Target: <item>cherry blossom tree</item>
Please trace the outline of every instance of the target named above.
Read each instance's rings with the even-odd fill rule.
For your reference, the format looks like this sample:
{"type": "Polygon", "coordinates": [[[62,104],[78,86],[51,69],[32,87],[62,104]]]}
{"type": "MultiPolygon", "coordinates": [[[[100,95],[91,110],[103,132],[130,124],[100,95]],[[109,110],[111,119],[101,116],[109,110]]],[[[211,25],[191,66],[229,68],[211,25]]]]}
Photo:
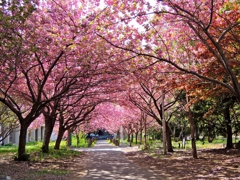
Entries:
{"type": "Polygon", "coordinates": [[[107,6],[106,15],[111,16],[104,21],[109,29],[115,28],[114,35],[111,30],[107,31],[98,30],[99,36],[123,53],[135,59],[145,57],[145,61],[137,61],[138,67],[147,68],[156,64],[161,64],[161,72],[169,72],[177,74],[181,73],[192,74],[191,78],[185,85],[185,81],[178,82],[184,86],[189,99],[188,104],[189,108],[194,101],[191,90],[196,83],[209,85],[219,86],[228,91],[228,93],[233,94],[240,102],[240,96],[239,73],[236,67],[238,63],[239,52],[239,2],[226,0],[222,1],[215,0],[207,1],[196,1],[184,0],[176,1],[172,0],[160,1],[156,1],[153,4],[148,1],[133,1],[135,2],[123,1],[117,4],[115,1],[107,0],[106,3],[110,6],[107,6]],[[114,36],[118,33],[118,37],[114,36]],[[216,70],[212,71],[213,67],[216,70]]]}
{"type": "Polygon", "coordinates": [[[164,94],[157,89],[159,89],[159,85],[154,86],[155,83],[151,85],[151,83],[144,82],[140,82],[140,87],[142,89],[138,89],[136,93],[133,91],[130,95],[130,99],[132,103],[148,115],[155,119],[158,124],[162,126],[163,126],[163,117],[166,124],[166,136],[168,152],[172,152],[173,150],[171,142],[171,133],[170,128],[168,124],[170,119],[171,119],[172,115],[176,110],[174,107],[176,104],[179,96],[174,97],[174,90],[168,90],[168,93],[164,94]],[[165,103],[163,100],[162,96],[166,96],[164,99],[165,103]],[[162,103],[164,103],[164,104],[162,108],[162,103]],[[162,111],[163,109],[164,107],[164,111],[162,111]],[[168,116],[165,115],[168,114],[168,116]]]}
{"type": "Polygon", "coordinates": [[[157,62],[165,64],[165,68],[169,66],[176,72],[180,71],[191,74],[205,82],[212,82],[225,88],[235,95],[238,100],[240,99],[238,75],[236,68],[238,53],[239,35],[238,31],[239,27],[239,13],[238,8],[240,4],[236,1],[221,1],[213,0],[204,2],[200,1],[192,1],[184,0],[178,1],[168,0],[163,2],[159,1],[153,6],[147,1],[132,2],[124,1],[118,4],[113,1],[106,1],[110,7],[106,14],[113,15],[105,21],[111,29],[115,23],[122,23],[116,34],[121,35],[121,41],[109,31],[100,31],[99,35],[115,47],[133,54],[131,56],[143,56],[152,59],[149,64],[157,62]],[[215,64],[215,70],[209,77],[208,68],[211,64],[215,64]],[[139,32],[139,26],[134,26],[130,23],[133,18],[144,30],[139,32]]]}
{"type": "Polygon", "coordinates": [[[109,133],[113,134],[117,134],[120,128],[120,127],[125,121],[124,111],[125,111],[124,107],[120,106],[120,105],[110,101],[111,102],[107,102],[100,104],[96,109],[96,113],[95,111],[96,116],[94,116],[91,122],[89,122],[88,126],[91,127],[92,130],[95,131],[99,129],[106,129],[109,133]]]}
{"type": "MultiPolygon", "coordinates": [[[[63,131],[74,128],[86,120],[94,124],[91,114],[96,111],[96,105],[104,100],[114,99],[114,102],[129,108],[128,101],[121,101],[125,91],[136,83],[135,78],[129,79],[134,74],[139,79],[153,81],[159,84],[154,91],[160,96],[160,92],[170,93],[170,89],[185,89],[188,98],[188,110],[196,100],[198,90],[217,94],[205,87],[210,84],[215,87],[220,86],[223,91],[234,95],[240,102],[240,92],[238,63],[239,55],[239,2],[227,0],[194,1],[190,0],[171,0],[151,2],[147,0],[139,1],[124,1],[105,0],[102,6],[99,1],[53,0],[51,1],[20,1],[11,7],[5,3],[0,7],[2,17],[1,22],[1,57],[0,78],[1,82],[0,89],[0,101],[6,105],[18,117],[21,127],[18,154],[18,159],[23,161],[25,154],[25,149],[27,129],[42,112],[45,117],[45,124],[49,135],[57,118],[61,139],[63,131]],[[92,101],[84,96],[87,89],[91,93],[92,101]],[[162,74],[168,74],[168,78],[162,78],[162,74]],[[80,98],[74,101],[74,94],[80,98]],[[135,73],[139,70],[144,73],[135,73]],[[201,85],[194,89],[196,84],[201,85]],[[80,107],[80,112],[76,109],[80,107]],[[64,126],[69,127],[60,129],[64,126]]],[[[153,95],[151,87],[146,81],[141,83],[142,92],[138,96],[153,95]]],[[[128,118],[125,113],[122,119],[130,122],[139,116],[128,118]]],[[[120,120],[110,117],[116,124],[112,128],[118,127],[120,120]]],[[[106,115],[107,111],[102,111],[102,118],[106,115]]],[[[129,112],[126,107],[125,112],[129,112]]]]}
{"type": "MultiPolygon", "coordinates": [[[[11,48],[13,45],[11,38],[5,38],[4,41],[10,44],[2,49],[5,53],[3,60],[3,66],[1,66],[1,81],[2,79],[0,101],[9,107],[17,116],[21,125],[20,132],[20,138],[18,152],[18,160],[24,160],[25,156],[26,133],[29,126],[43,111],[47,104],[64,96],[77,81],[77,70],[83,66],[82,62],[80,67],[76,63],[79,61],[88,63],[89,57],[89,48],[83,48],[85,44],[89,43],[93,37],[87,26],[93,18],[89,16],[88,9],[90,5],[97,6],[98,2],[94,1],[84,8],[80,2],[74,1],[41,1],[37,6],[36,10],[23,21],[10,28],[10,35],[15,38],[17,46],[15,52],[11,48]],[[51,94],[53,88],[58,90],[51,94]],[[81,7],[80,10],[76,11],[76,7],[81,7]]],[[[96,47],[89,44],[89,47],[95,48],[96,47]]],[[[16,22],[19,22],[17,18],[16,22]]]]}
{"type": "Polygon", "coordinates": [[[59,127],[58,130],[58,136],[55,144],[54,149],[59,149],[61,141],[66,130],[70,130],[72,133],[81,123],[82,125],[84,121],[89,121],[89,119],[91,119],[90,113],[95,109],[96,105],[97,104],[93,103],[86,101],[87,102],[82,102],[81,105],[74,106],[73,104],[68,104],[65,102],[64,101],[65,104],[61,104],[59,110],[59,115],[57,125],[59,127]],[[71,105],[71,109],[67,106],[71,105]]]}

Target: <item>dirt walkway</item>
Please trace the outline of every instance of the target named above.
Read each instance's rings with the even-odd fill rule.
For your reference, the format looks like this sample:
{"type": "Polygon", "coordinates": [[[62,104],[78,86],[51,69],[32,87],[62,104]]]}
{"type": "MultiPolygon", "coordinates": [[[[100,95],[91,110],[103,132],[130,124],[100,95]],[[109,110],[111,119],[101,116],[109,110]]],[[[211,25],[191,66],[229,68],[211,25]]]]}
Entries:
{"type": "Polygon", "coordinates": [[[164,179],[160,177],[152,171],[146,168],[141,167],[137,165],[125,157],[124,152],[136,151],[137,149],[133,147],[117,147],[112,145],[108,143],[104,140],[99,140],[93,148],[79,149],[73,149],[80,151],[85,151],[86,154],[85,165],[86,170],[84,175],[82,174],[78,176],[82,176],[74,179],[89,180],[95,179],[108,180],[114,179],[123,180],[149,180],[154,179],[160,180],[164,179]]]}
{"type": "Polygon", "coordinates": [[[240,150],[234,149],[198,149],[198,159],[193,159],[189,150],[183,150],[175,149],[175,152],[164,156],[159,148],[152,153],[140,151],[134,147],[117,147],[109,144],[105,141],[98,141],[96,145],[92,148],[80,148],[75,150],[83,152],[78,155],[69,158],[57,159],[45,159],[42,161],[37,161],[23,162],[13,161],[14,154],[1,154],[0,159],[0,178],[7,180],[6,176],[11,177],[11,180],[92,180],[90,179],[111,180],[119,179],[126,180],[132,179],[141,180],[163,180],[161,179],[170,180],[203,180],[207,179],[226,180],[240,180],[240,150]]]}

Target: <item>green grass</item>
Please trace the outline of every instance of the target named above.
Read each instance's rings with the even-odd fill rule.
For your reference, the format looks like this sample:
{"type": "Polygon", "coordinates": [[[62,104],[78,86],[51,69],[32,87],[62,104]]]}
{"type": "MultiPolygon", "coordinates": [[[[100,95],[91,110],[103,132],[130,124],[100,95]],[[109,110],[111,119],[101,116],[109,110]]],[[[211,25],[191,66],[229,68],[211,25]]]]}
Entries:
{"type": "Polygon", "coordinates": [[[74,147],[88,147],[88,143],[85,137],[81,137],[79,145],[77,146],[77,139],[74,135],[72,138],[72,146],[74,147]]]}
{"type": "Polygon", "coordinates": [[[79,154],[79,152],[71,150],[70,150],[68,146],[66,146],[66,141],[62,141],[60,145],[60,149],[59,150],[55,150],[54,147],[55,143],[53,140],[49,145],[49,153],[45,153],[41,152],[42,142],[36,142],[28,144],[27,143],[26,150],[26,151],[29,155],[30,153],[30,160],[33,161],[43,161],[47,159],[54,159],[69,158],[73,156],[75,156],[79,154]]]}
{"type": "MultiPolygon", "coordinates": [[[[63,140],[60,145],[60,149],[58,150],[54,150],[55,141],[50,142],[49,147],[49,153],[43,153],[41,152],[42,142],[30,142],[26,143],[26,156],[30,155],[30,161],[43,161],[47,159],[54,159],[69,158],[75,156],[79,154],[79,152],[73,151],[68,148],[67,143],[65,140],[63,140]]],[[[16,159],[18,148],[18,146],[10,144],[4,146],[0,146],[0,155],[3,156],[6,154],[15,156],[16,159]]],[[[84,137],[83,136],[80,140],[80,143],[78,147],[88,147],[88,144],[84,137]]],[[[73,136],[72,139],[72,146],[77,147],[77,141],[75,136],[73,136]]]]}
{"type": "MultiPolygon", "coordinates": [[[[38,152],[40,150],[42,146],[42,142],[36,141],[38,142],[27,142],[26,145],[26,151],[27,153],[34,152],[38,152]]],[[[4,146],[0,146],[0,154],[9,153],[17,153],[18,147],[18,146],[11,144],[7,144],[4,146]]],[[[88,145],[86,140],[84,139],[86,138],[82,138],[78,147],[87,147],[88,145]]],[[[63,140],[60,145],[60,149],[65,149],[67,148],[65,139],[63,140]]],[[[77,142],[76,137],[73,136],[72,139],[72,146],[77,147],[77,142]]],[[[54,145],[55,145],[55,141],[51,141],[53,142],[50,142],[49,147],[51,149],[53,149],[54,145]]]]}
{"type": "Polygon", "coordinates": [[[17,150],[18,146],[10,144],[8,144],[4,146],[0,146],[0,154],[11,153],[17,152],[17,150]]]}
{"type": "MultiPolygon", "coordinates": [[[[33,161],[42,161],[46,159],[53,159],[68,158],[74,156],[75,156],[80,153],[72,150],[69,150],[69,147],[66,146],[66,141],[62,141],[59,150],[54,150],[54,148],[55,142],[50,142],[49,147],[49,153],[43,153],[41,152],[42,142],[28,142],[26,145],[26,154],[30,154],[30,160],[33,161]]],[[[18,146],[12,145],[8,145],[4,146],[0,146],[0,155],[11,154],[15,154],[16,157],[16,155],[18,150],[18,146]]]]}
{"type": "MultiPolygon", "coordinates": [[[[226,144],[226,139],[224,138],[220,138],[222,139],[216,139],[212,141],[214,142],[210,143],[206,140],[202,141],[200,140],[196,141],[196,145],[197,149],[204,149],[215,148],[219,148],[223,146],[223,144],[226,144]]],[[[179,145],[180,142],[181,149],[182,147],[182,141],[178,141],[178,142],[172,141],[172,143],[173,147],[177,149],[179,145]]],[[[185,149],[192,149],[191,145],[191,141],[189,140],[187,141],[186,142],[185,149]]]]}
{"type": "MultiPolygon", "coordinates": [[[[125,144],[125,145],[129,146],[130,144],[127,139],[124,139],[123,141],[122,140],[120,140],[121,141],[121,144],[125,144]]],[[[131,143],[132,146],[135,146],[139,144],[136,144],[135,138],[133,139],[133,142],[131,143]]],[[[138,142],[139,143],[139,142],[138,142]]]]}
{"type": "MultiPolygon", "coordinates": [[[[26,145],[26,151],[32,151],[30,152],[35,151],[39,151],[37,150],[41,149],[43,142],[39,142],[40,141],[36,142],[28,142],[26,145]]],[[[60,149],[68,147],[66,146],[66,142],[64,139],[62,142],[61,140],[60,149]]],[[[56,141],[51,141],[49,144],[49,148],[52,149],[54,148],[55,142],[56,141]]]]}
{"type": "MultiPolygon", "coordinates": [[[[60,145],[60,149],[58,150],[54,150],[54,148],[55,142],[50,142],[49,147],[49,153],[43,153],[41,149],[43,143],[41,142],[30,142],[26,143],[26,159],[31,163],[33,163],[38,162],[36,163],[43,162],[41,163],[49,162],[54,164],[56,162],[63,162],[68,159],[72,160],[71,159],[82,153],[78,151],[76,151],[70,150],[66,143],[66,141],[62,141],[60,145]]],[[[41,179],[46,175],[57,176],[61,177],[67,175],[72,171],[64,169],[59,169],[55,167],[51,167],[42,169],[42,168],[38,169],[33,172],[29,172],[29,175],[27,179],[31,180],[34,179],[41,179]]],[[[0,158],[5,157],[10,160],[11,159],[16,159],[17,156],[18,146],[17,146],[11,144],[4,146],[0,146],[0,158]]]]}
{"type": "MultiPolygon", "coordinates": [[[[86,138],[85,139],[85,135],[83,135],[80,137],[80,141],[78,146],[77,144],[77,140],[76,136],[73,136],[72,139],[72,145],[73,147],[82,148],[87,148],[88,146],[88,142],[86,138]]],[[[95,145],[96,141],[93,141],[91,147],[95,145]]]]}
{"type": "Polygon", "coordinates": [[[49,153],[44,153],[40,151],[42,150],[35,151],[31,151],[29,152],[30,156],[30,160],[33,161],[38,161],[55,160],[67,158],[70,158],[76,156],[80,154],[80,152],[71,150],[68,148],[67,147],[57,150],[55,150],[52,148],[49,149],[49,153]]]}
{"type": "MultiPolygon", "coordinates": [[[[220,148],[224,146],[222,145],[227,143],[226,138],[220,137],[218,137],[211,143],[210,144],[207,140],[203,141],[196,141],[196,145],[197,149],[205,149],[216,148],[220,148]]],[[[147,146],[151,148],[152,150],[154,149],[163,148],[163,145],[161,141],[159,140],[148,140],[147,142],[147,146]]],[[[180,142],[180,146],[182,149],[182,141],[177,141],[179,142],[172,141],[172,144],[174,149],[178,149],[180,142]]],[[[189,140],[190,141],[186,141],[185,149],[192,149],[191,145],[191,141],[189,140]]],[[[124,140],[125,145],[130,143],[126,141],[128,140],[124,140]]],[[[136,142],[133,142],[132,145],[139,145],[134,143],[136,142]]],[[[235,139],[233,139],[233,142],[235,142],[235,139]]]]}

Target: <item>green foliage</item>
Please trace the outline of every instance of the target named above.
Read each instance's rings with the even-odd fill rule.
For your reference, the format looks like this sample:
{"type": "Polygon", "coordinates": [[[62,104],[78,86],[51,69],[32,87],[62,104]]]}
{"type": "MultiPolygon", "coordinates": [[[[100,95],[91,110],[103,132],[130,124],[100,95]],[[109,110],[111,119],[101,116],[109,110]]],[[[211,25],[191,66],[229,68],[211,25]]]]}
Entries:
{"type": "MultiPolygon", "coordinates": [[[[210,142],[214,140],[217,136],[222,135],[226,136],[227,130],[227,126],[226,128],[227,123],[224,117],[224,113],[227,107],[230,111],[230,118],[232,130],[235,135],[239,132],[240,128],[240,120],[239,122],[240,108],[238,103],[236,103],[236,98],[229,96],[224,97],[210,98],[198,101],[192,107],[192,112],[197,134],[197,138],[202,135],[202,140],[207,140],[210,142]]],[[[174,133],[173,137],[178,138],[181,132],[185,135],[190,134],[190,131],[187,114],[184,111],[180,110],[173,114],[172,118],[169,124],[174,133]]]]}
{"type": "MultiPolygon", "coordinates": [[[[221,7],[223,8],[221,8],[219,13],[222,14],[227,11],[233,10],[234,9],[236,4],[235,4],[234,0],[232,3],[231,1],[226,3],[225,4],[225,5],[221,7]]],[[[240,1],[238,0],[236,1],[239,6],[240,2],[240,1]]]]}
{"type": "Polygon", "coordinates": [[[152,140],[153,139],[158,139],[158,140],[162,138],[162,131],[159,130],[154,128],[149,128],[148,133],[152,140]]]}
{"type": "MultiPolygon", "coordinates": [[[[75,147],[79,147],[77,148],[82,147],[88,147],[88,143],[85,137],[85,135],[80,135],[79,144],[78,146],[77,144],[77,140],[76,136],[72,136],[72,146],[75,147]]],[[[94,145],[94,141],[93,144],[91,145],[94,145]]]]}
{"type": "Polygon", "coordinates": [[[0,136],[8,135],[8,132],[10,132],[14,129],[20,126],[19,125],[19,124],[17,116],[10,110],[7,106],[0,102],[0,126],[2,126],[0,136]]]}
{"type": "MultiPolygon", "coordinates": [[[[126,146],[130,146],[130,142],[128,142],[128,139],[123,139],[125,140],[119,140],[121,141],[120,144],[122,144],[126,146]]],[[[137,145],[134,139],[132,143],[131,141],[131,145],[133,146],[138,145],[138,143],[137,145]]]]}
{"type": "Polygon", "coordinates": [[[220,120],[219,114],[216,114],[212,113],[213,110],[215,106],[215,102],[212,100],[208,99],[204,101],[203,100],[198,102],[195,104],[194,105],[192,110],[196,128],[197,128],[199,135],[200,133],[203,137],[203,139],[207,138],[209,141],[210,142],[215,138],[217,134],[215,133],[217,132],[216,125],[216,121],[220,120]]]}

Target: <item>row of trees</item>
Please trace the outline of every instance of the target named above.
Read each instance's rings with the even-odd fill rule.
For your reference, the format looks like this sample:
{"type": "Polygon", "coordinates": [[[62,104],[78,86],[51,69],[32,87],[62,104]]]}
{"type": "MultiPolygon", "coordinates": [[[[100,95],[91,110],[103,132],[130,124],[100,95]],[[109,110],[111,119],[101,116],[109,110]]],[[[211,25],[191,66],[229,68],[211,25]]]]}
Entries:
{"type": "MultiPolygon", "coordinates": [[[[232,148],[232,126],[230,116],[230,107],[233,107],[234,98],[239,104],[239,73],[238,69],[239,65],[239,1],[220,1],[216,0],[206,1],[168,0],[157,2],[153,5],[146,1],[137,2],[131,3],[127,0],[117,4],[112,1],[108,1],[109,5],[114,6],[107,13],[112,15],[111,21],[107,21],[109,25],[114,29],[114,22],[123,22],[115,34],[121,35],[117,42],[116,37],[109,31],[102,31],[100,36],[113,46],[129,56],[134,57],[132,64],[145,71],[139,74],[133,70],[132,73],[136,75],[142,89],[148,96],[148,98],[139,95],[145,103],[151,99],[158,107],[162,107],[157,100],[162,99],[161,104],[165,104],[162,97],[173,93],[178,98],[178,91],[184,91],[185,100],[177,103],[186,113],[191,129],[193,152],[193,156],[197,158],[195,142],[195,133],[196,125],[194,121],[193,106],[200,101],[208,101],[217,102],[216,99],[221,99],[220,102],[224,106],[222,111],[227,129],[228,139],[227,147],[232,148]],[[135,27],[131,22],[133,18],[137,24],[135,27]],[[157,98],[152,95],[159,94],[157,98]],[[152,89],[156,85],[156,91],[152,89]]],[[[165,108],[158,109],[154,112],[159,112],[158,115],[165,123],[166,119],[164,112],[165,108]]],[[[140,108],[144,109],[149,113],[149,109],[141,106],[140,108]]],[[[169,151],[172,145],[167,145],[169,151]]],[[[168,108],[167,102],[166,108],[168,108]]]]}
{"type": "MultiPolygon", "coordinates": [[[[74,131],[75,128],[84,121],[88,121],[91,117],[91,113],[97,105],[109,99],[106,95],[115,91],[114,88],[109,88],[111,83],[115,82],[117,84],[117,74],[107,73],[111,68],[106,60],[106,50],[101,39],[95,37],[94,30],[86,26],[94,20],[88,10],[89,7],[84,7],[76,1],[59,2],[55,1],[38,2],[30,1],[4,1],[1,5],[1,28],[3,33],[1,39],[1,51],[5,54],[1,54],[1,92],[0,101],[4,104],[17,116],[20,127],[20,135],[18,151],[18,159],[22,161],[25,157],[25,150],[27,130],[32,123],[41,115],[44,117],[45,127],[43,151],[48,152],[48,146],[54,126],[58,126],[58,136],[55,149],[58,149],[62,138],[66,130],[74,131]],[[81,11],[77,7],[82,6],[81,11]]],[[[91,5],[96,5],[94,0],[91,5]]]]}
{"type": "MultiPolygon", "coordinates": [[[[187,118],[190,125],[193,150],[193,157],[197,157],[195,142],[196,132],[201,132],[202,127],[216,128],[215,123],[225,124],[228,140],[227,147],[232,148],[232,134],[237,133],[239,124],[237,113],[240,97],[239,72],[239,25],[240,21],[239,4],[238,0],[212,0],[208,1],[170,0],[150,2],[146,0],[140,1],[120,1],[106,0],[101,3],[97,1],[80,2],[76,0],[67,0],[35,1],[24,0],[20,1],[2,1],[0,6],[1,12],[1,33],[0,101],[12,111],[16,116],[20,125],[20,137],[18,153],[18,159],[22,160],[25,154],[26,134],[30,124],[38,122],[37,118],[43,115],[46,130],[44,140],[43,150],[48,153],[48,144],[54,127],[58,126],[58,138],[55,148],[58,149],[64,132],[68,130],[74,131],[81,124],[87,122],[88,126],[96,128],[117,129],[121,125],[132,127],[141,119],[150,117],[163,127],[163,133],[164,151],[173,151],[171,140],[172,128],[176,122],[183,121],[187,118]],[[116,109],[120,106],[124,106],[124,113],[119,114],[119,110],[111,110],[109,103],[120,104],[111,108],[116,109]],[[232,121],[231,114],[236,120],[232,121]]],[[[220,127],[212,132],[219,131],[220,127]]]]}

